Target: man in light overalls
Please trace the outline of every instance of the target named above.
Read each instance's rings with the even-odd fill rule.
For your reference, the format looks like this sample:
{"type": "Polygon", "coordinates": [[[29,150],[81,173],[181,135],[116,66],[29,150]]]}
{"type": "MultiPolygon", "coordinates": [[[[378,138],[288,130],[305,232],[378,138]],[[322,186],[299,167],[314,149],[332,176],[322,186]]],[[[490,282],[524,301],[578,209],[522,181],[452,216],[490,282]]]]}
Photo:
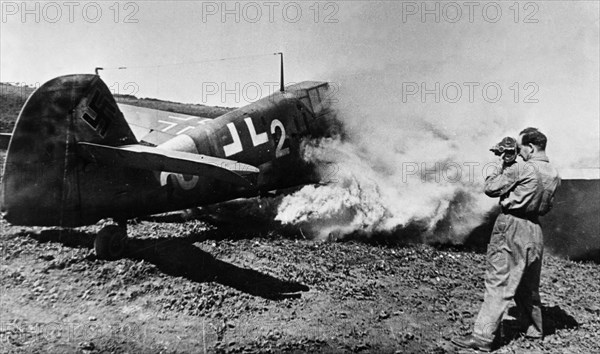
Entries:
{"type": "Polygon", "coordinates": [[[484,351],[491,351],[494,338],[505,311],[511,300],[515,300],[524,322],[525,336],[531,338],[542,338],[542,315],[539,288],[543,251],[543,238],[538,216],[546,214],[551,208],[554,194],[560,182],[557,170],[550,165],[545,150],[547,140],[544,134],[534,128],[526,128],[520,134],[518,142],[511,138],[505,138],[496,148],[501,151],[506,150],[502,155],[504,162],[502,167],[486,178],[485,185],[485,193],[491,197],[499,197],[502,212],[496,220],[488,247],[485,280],[486,289],[482,306],[478,314],[472,335],[451,339],[456,346],[484,351]],[[507,160],[506,154],[516,147],[524,161],[507,160]]]}

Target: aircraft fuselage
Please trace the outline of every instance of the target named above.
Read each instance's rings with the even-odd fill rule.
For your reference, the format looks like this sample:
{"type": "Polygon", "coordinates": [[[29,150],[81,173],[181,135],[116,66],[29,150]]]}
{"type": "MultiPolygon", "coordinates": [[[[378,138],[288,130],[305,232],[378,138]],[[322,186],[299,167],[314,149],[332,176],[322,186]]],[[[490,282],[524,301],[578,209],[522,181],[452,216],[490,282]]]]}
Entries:
{"type": "Polygon", "coordinates": [[[175,132],[174,137],[159,144],[154,151],[172,151],[209,156],[256,167],[260,172],[253,175],[250,187],[199,173],[195,175],[126,167],[104,161],[82,158],[80,141],[116,147],[134,144],[152,144],[134,136],[123,118],[127,113],[127,107],[119,107],[106,87],[96,75],[73,75],[52,80],[38,89],[26,103],[13,132],[6,162],[3,188],[5,217],[11,223],[20,225],[59,226],[70,227],[91,224],[108,217],[123,220],[139,216],[200,206],[237,198],[255,196],[262,192],[314,182],[316,177],[300,155],[302,138],[324,136],[333,121],[333,113],[326,104],[328,83],[322,82],[305,82],[287,87],[285,92],[278,92],[244,107],[232,111],[212,120],[173,114],[173,123],[165,122],[164,131],[175,132]]]}

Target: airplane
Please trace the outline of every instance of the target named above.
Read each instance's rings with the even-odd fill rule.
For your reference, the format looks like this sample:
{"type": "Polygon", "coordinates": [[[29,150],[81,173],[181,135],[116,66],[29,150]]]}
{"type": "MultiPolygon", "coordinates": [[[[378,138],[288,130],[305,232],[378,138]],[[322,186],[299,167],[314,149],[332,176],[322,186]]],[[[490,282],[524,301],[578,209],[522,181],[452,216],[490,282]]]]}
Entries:
{"type": "Polygon", "coordinates": [[[7,150],[0,189],[1,212],[5,220],[14,225],[31,226],[55,226],[69,228],[95,224],[102,219],[112,219],[116,222],[102,228],[95,237],[94,248],[99,259],[119,259],[127,247],[127,220],[143,216],[188,209],[234,199],[254,197],[285,188],[319,182],[318,177],[301,156],[301,142],[306,137],[326,136],[337,122],[334,111],[329,103],[330,87],[329,82],[307,81],[283,87],[283,70],[280,90],[255,102],[212,119],[156,110],[117,103],[111,91],[97,74],[77,74],[58,77],[47,82],[32,93],[23,106],[12,133],[1,138],[7,150]]]}

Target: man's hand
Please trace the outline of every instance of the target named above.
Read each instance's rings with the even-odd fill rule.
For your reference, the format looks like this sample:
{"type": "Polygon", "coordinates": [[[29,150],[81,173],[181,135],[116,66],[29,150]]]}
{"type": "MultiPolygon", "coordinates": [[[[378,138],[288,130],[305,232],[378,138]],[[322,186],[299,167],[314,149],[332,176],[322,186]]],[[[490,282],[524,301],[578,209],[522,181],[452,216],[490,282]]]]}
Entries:
{"type": "Polygon", "coordinates": [[[517,142],[514,138],[510,137],[504,137],[499,143],[495,145],[490,149],[495,155],[499,156],[502,161],[503,165],[503,169],[508,166],[512,165],[515,161],[518,154],[518,149],[517,142]]]}

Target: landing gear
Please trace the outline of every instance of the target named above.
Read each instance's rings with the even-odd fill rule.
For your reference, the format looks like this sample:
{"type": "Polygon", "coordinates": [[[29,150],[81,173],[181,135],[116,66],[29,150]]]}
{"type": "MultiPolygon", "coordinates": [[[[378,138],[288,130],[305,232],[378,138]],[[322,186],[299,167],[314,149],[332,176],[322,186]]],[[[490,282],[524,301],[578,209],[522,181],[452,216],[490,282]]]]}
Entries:
{"type": "Polygon", "coordinates": [[[127,245],[127,234],[126,223],[119,223],[119,225],[109,225],[102,228],[97,235],[94,242],[94,247],[96,254],[99,259],[114,260],[120,258],[125,252],[127,245]]]}

